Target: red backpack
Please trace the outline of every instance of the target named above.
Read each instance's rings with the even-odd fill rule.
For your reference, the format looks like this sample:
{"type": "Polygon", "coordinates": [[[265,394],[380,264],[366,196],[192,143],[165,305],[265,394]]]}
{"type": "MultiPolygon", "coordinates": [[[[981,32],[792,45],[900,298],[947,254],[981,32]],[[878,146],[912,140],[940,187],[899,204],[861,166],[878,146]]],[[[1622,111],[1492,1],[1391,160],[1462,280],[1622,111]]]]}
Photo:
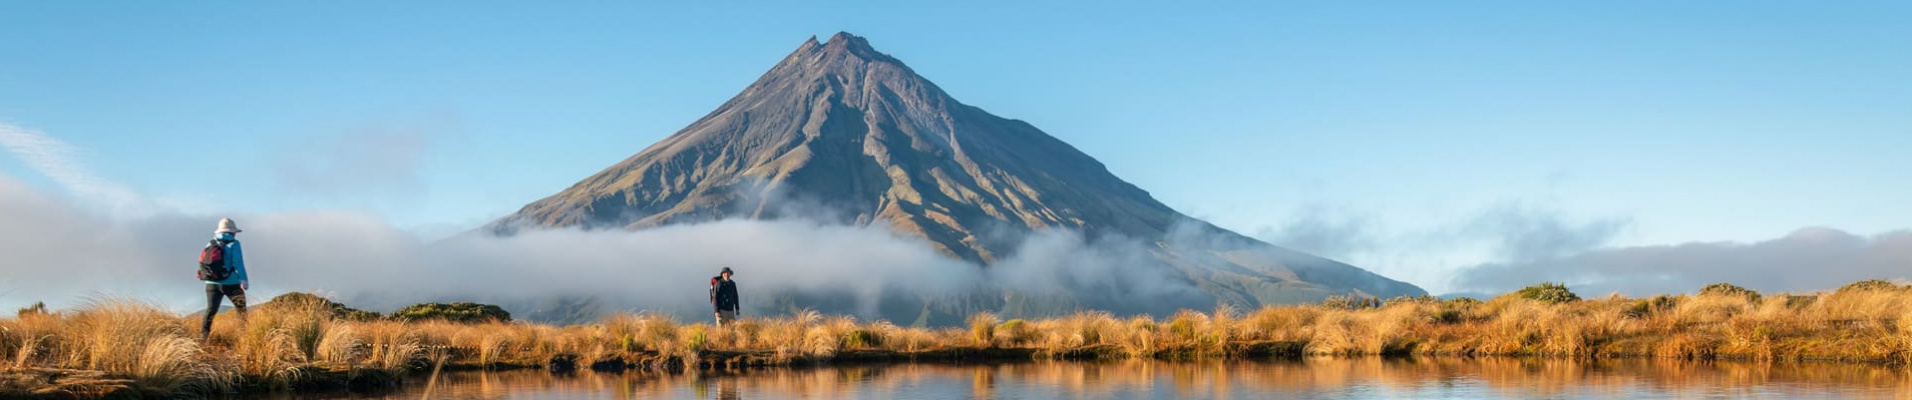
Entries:
{"type": "Polygon", "coordinates": [[[209,242],[208,246],[202,250],[199,260],[199,268],[197,274],[197,278],[202,281],[222,281],[229,277],[233,271],[226,262],[225,255],[225,247],[220,241],[215,239],[209,242]]]}

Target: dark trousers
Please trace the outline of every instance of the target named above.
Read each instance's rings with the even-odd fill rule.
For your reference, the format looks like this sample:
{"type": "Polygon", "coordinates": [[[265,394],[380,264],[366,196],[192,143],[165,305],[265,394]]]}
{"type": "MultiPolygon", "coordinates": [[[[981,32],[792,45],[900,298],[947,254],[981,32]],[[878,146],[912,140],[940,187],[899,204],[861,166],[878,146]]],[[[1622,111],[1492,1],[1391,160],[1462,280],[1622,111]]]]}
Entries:
{"type": "Polygon", "coordinates": [[[229,298],[243,321],[246,310],[246,299],[244,291],[239,285],[206,284],[206,290],[208,307],[205,314],[202,327],[202,338],[209,337],[214,318],[220,307],[223,298],[229,298]]]}

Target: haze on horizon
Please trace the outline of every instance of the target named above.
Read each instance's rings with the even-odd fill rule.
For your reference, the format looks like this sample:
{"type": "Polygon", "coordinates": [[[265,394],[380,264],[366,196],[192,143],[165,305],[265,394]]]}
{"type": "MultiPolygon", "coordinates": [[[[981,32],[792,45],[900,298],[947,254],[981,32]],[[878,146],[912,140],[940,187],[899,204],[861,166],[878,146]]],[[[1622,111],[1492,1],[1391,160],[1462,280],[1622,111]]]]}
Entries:
{"type": "MultiPolygon", "coordinates": [[[[14,60],[0,66],[0,188],[0,246],[25,246],[50,229],[78,237],[97,234],[203,236],[219,214],[267,224],[342,222],[349,227],[298,238],[375,234],[421,244],[475,228],[635,153],[709,111],[806,38],[843,30],[860,34],[966,102],[1031,124],[1075,146],[1169,205],[1226,228],[1355,265],[1438,293],[1500,290],[1540,281],[1564,281],[1592,294],[1689,292],[1708,282],[1730,281],[1768,292],[1818,290],[1859,278],[1905,278],[1912,269],[1912,186],[1902,183],[1912,170],[1912,50],[1911,6],[1885,3],[1825,5],[1690,3],[1609,7],[1508,3],[1401,5],[1242,4],[1197,7],[1136,3],[1089,9],[1019,3],[915,11],[884,4],[738,7],[621,5],[592,8],[351,4],[318,6],[248,5],[219,9],[128,2],[113,4],[8,4],[0,7],[0,48],[14,60]],[[64,222],[134,228],[48,227],[64,222]]],[[[77,298],[92,288],[10,279],[0,283],[0,306],[49,298],[29,286],[56,285],[77,298]]],[[[43,244],[144,244],[122,237],[43,244]]],[[[266,289],[309,290],[292,282],[259,282],[266,289]]],[[[139,249],[127,258],[167,254],[169,249],[139,249]]],[[[776,237],[804,237],[800,226],[776,237]]]]}

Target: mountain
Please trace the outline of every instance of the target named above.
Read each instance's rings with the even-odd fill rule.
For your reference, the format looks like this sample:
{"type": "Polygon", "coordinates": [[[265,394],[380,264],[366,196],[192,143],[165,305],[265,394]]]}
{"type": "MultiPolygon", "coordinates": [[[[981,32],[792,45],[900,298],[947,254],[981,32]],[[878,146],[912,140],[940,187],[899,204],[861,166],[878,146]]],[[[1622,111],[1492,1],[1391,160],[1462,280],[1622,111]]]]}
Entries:
{"type": "MultiPolygon", "coordinates": [[[[799,214],[859,225],[880,224],[926,241],[944,254],[986,266],[1008,258],[1031,232],[1070,230],[1090,239],[1127,238],[1148,243],[1149,262],[1202,291],[1206,297],[1183,301],[1204,308],[1223,300],[1246,308],[1269,303],[1312,302],[1333,294],[1385,296],[1426,294],[1420,288],[1335,261],[1276,247],[1189,217],[1157,201],[1149,193],[1113,175],[1096,159],[1020,120],[1002,118],[960,102],[898,60],[871,47],[864,38],[840,32],[823,43],[811,38],[737,95],[692,124],[635,155],[486,227],[495,235],[540,228],[634,229],[728,218],[772,219],[799,214]]],[[[1095,299],[1124,296],[1119,293],[1047,293],[1040,296],[985,296],[939,303],[951,313],[980,308],[1023,313],[1063,312],[1076,307],[1100,307],[1095,299]]]]}

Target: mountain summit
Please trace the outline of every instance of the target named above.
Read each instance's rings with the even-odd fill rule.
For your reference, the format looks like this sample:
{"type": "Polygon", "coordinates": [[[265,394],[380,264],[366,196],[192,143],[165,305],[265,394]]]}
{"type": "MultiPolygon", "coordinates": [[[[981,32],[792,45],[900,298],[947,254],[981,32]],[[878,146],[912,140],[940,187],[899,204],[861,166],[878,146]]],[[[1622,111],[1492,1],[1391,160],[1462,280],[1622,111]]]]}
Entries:
{"type": "Polygon", "coordinates": [[[631,229],[730,218],[772,219],[796,213],[859,225],[879,224],[923,239],[944,254],[988,266],[1010,255],[1025,234],[1047,230],[1072,230],[1088,238],[1116,237],[1158,243],[1151,251],[1162,268],[1175,271],[1215,299],[1250,307],[1265,303],[1315,301],[1328,295],[1352,293],[1380,296],[1425,294],[1421,289],[1341,263],[1275,247],[1188,217],[1152,198],[1149,193],[1111,174],[1102,163],[1023,121],[1002,118],[960,102],[898,60],[871,47],[864,38],[841,32],[820,43],[813,36],[736,96],[673,135],[559,193],[533,203],[489,226],[494,233],[510,234],[520,229],[566,227],[631,229]],[[1171,235],[1191,231],[1208,237],[1197,245],[1171,245],[1171,235]]]}

